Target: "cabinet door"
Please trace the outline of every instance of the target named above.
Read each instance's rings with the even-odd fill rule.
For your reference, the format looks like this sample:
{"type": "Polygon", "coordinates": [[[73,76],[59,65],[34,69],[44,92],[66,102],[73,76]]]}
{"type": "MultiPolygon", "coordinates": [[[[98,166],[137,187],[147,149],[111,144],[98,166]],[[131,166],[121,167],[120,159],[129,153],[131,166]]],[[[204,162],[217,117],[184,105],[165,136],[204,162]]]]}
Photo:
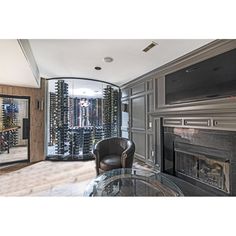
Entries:
{"type": "Polygon", "coordinates": [[[132,128],[134,129],[138,129],[145,130],[145,96],[140,96],[138,97],[132,98],[131,102],[132,112],[132,128]]]}
{"type": "Polygon", "coordinates": [[[140,159],[145,160],[146,152],[146,136],[145,132],[132,132],[132,139],[135,144],[135,156],[140,159]]]}

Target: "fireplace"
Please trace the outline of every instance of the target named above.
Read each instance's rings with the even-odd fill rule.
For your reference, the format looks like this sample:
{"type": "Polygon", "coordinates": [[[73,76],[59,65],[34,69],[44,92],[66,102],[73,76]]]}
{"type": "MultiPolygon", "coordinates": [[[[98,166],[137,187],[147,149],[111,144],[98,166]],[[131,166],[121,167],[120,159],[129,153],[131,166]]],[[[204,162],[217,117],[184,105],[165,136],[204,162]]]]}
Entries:
{"type": "Polygon", "coordinates": [[[175,157],[175,176],[182,177],[191,178],[205,184],[225,192],[229,194],[229,168],[230,164],[226,153],[218,151],[220,156],[215,155],[216,150],[214,149],[193,145],[182,143],[175,143],[174,153],[175,157]]]}
{"type": "Polygon", "coordinates": [[[236,132],[220,130],[215,130],[195,128],[169,127],[164,127],[163,152],[163,164],[162,168],[164,172],[175,176],[193,184],[203,189],[214,193],[217,195],[236,195],[236,132]]]}

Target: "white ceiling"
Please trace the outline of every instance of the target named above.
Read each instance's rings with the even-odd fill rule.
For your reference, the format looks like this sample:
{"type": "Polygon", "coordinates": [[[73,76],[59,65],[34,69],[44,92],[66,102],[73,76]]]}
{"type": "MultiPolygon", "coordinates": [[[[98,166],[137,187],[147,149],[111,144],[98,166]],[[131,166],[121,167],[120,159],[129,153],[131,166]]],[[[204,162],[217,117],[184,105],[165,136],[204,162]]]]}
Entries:
{"type": "Polygon", "coordinates": [[[33,53],[38,66],[41,77],[47,78],[54,77],[79,77],[96,79],[110,82],[119,85],[123,84],[167,63],[196,49],[214,40],[186,39],[141,39],[118,39],[114,40],[106,39],[102,40],[90,39],[70,39],[66,40],[54,39],[38,39],[40,40],[31,39],[30,42],[33,53]],[[153,47],[148,53],[141,51],[153,41],[158,42],[157,46],[153,47]],[[108,56],[112,57],[114,61],[110,63],[104,63],[103,58],[108,56]],[[93,68],[96,66],[100,66],[103,70],[98,71],[93,68]]]}
{"type": "MultiPolygon", "coordinates": [[[[39,70],[40,76],[45,78],[56,77],[79,77],[96,79],[113,83],[117,85],[121,85],[167,63],[196,49],[214,40],[186,39],[155,39],[151,40],[145,39],[117,39],[113,40],[107,39],[102,40],[96,39],[70,39],[66,40],[54,39],[29,39],[31,49],[39,70]],[[146,53],[142,51],[145,47],[154,41],[159,44],[146,53]],[[108,56],[114,58],[114,61],[110,63],[104,63],[103,58],[108,56]],[[98,71],[93,68],[99,66],[103,69],[98,71]]],[[[0,39],[0,84],[6,84],[16,86],[39,87],[32,71],[32,65],[29,64],[29,58],[27,59],[17,39],[6,40],[8,39],[0,39]]]]}
{"type": "Polygon", "coordinates": [[[14,39],[9,40],[1,39],[0,42],[0,84],[3,84],[17,86],[34,87],[38,87],[37,81],[36,80],[32,72],[30,65],[26,59],[26,58],[21,48],[21,47],[16,39],[12,40],[14,39]]]}

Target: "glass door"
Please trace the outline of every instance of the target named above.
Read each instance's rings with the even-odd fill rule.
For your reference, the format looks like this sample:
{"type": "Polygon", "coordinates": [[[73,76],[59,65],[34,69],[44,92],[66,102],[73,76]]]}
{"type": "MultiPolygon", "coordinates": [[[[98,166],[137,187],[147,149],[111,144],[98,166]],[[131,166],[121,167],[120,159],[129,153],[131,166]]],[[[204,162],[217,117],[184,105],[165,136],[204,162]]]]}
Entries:
{"type": "Polygon", "coordinates": [[[13,163],[25,161],[29,160],[29,154],[28,150],[29,144],[29,97],[20,97],[4,96],[0,96],[0,165],[13,163]]]}

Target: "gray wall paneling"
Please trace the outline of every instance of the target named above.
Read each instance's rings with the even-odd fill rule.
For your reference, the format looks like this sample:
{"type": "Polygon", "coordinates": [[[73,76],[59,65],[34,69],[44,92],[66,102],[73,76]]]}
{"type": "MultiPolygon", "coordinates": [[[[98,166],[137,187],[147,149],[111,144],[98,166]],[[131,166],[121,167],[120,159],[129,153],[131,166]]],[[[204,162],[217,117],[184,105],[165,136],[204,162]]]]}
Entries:
{"type": "MultiPolygon", "coordinates": [[[[122,91],[124,95],[123,98],[129,99],[130,116],[131,118],[133,110],[131,105],[131,101],[139,101],[134,98],[144,96],[145,98],[141,105],[134,104],[136,108],[138,107],[143,114],[137,117],[145,117],[145,125],[144,129],[135,129],[131,124],[129,125],[130,131],[130,138],[137,139],[138,145],[141,145],[145,151],[145,157],[142,157],[142,160],[149,164],[154,165],[161,169],[162,167],[161,159],[162,155],[162,119],[170,117],[174,118],[176,117],[180,118],[186,116],[190,117],[201,116],[205,117],[217,113],[218,117],[223,116],[227,113],[228,116],[232,115],[234,118],[236,115],[236,99],[222,99],[182,104],[180,105],[165,105],[165,75],[199,62],[233,49],[236,48],[236,40],[216,40],[206,45],[160,67],[121,86],[122,91]],[[145,145],[140,142],[141,136],[144,140],[145,135],[145,145]],[[153,153],[154,148],[154,164],[151,156],[153,153]],[[151,105],[150,101],[154,102],[151,105]]],[[[140,152],[143,156],[144,152],[139,150],[142,147],[138,147],[137,157],[140,157],[140,152]]],[[[135,116],[137,116],[137,111],[135,111],[135,116]]],[[[134,124],[139,126],[139,122],[134,124]]]]}

